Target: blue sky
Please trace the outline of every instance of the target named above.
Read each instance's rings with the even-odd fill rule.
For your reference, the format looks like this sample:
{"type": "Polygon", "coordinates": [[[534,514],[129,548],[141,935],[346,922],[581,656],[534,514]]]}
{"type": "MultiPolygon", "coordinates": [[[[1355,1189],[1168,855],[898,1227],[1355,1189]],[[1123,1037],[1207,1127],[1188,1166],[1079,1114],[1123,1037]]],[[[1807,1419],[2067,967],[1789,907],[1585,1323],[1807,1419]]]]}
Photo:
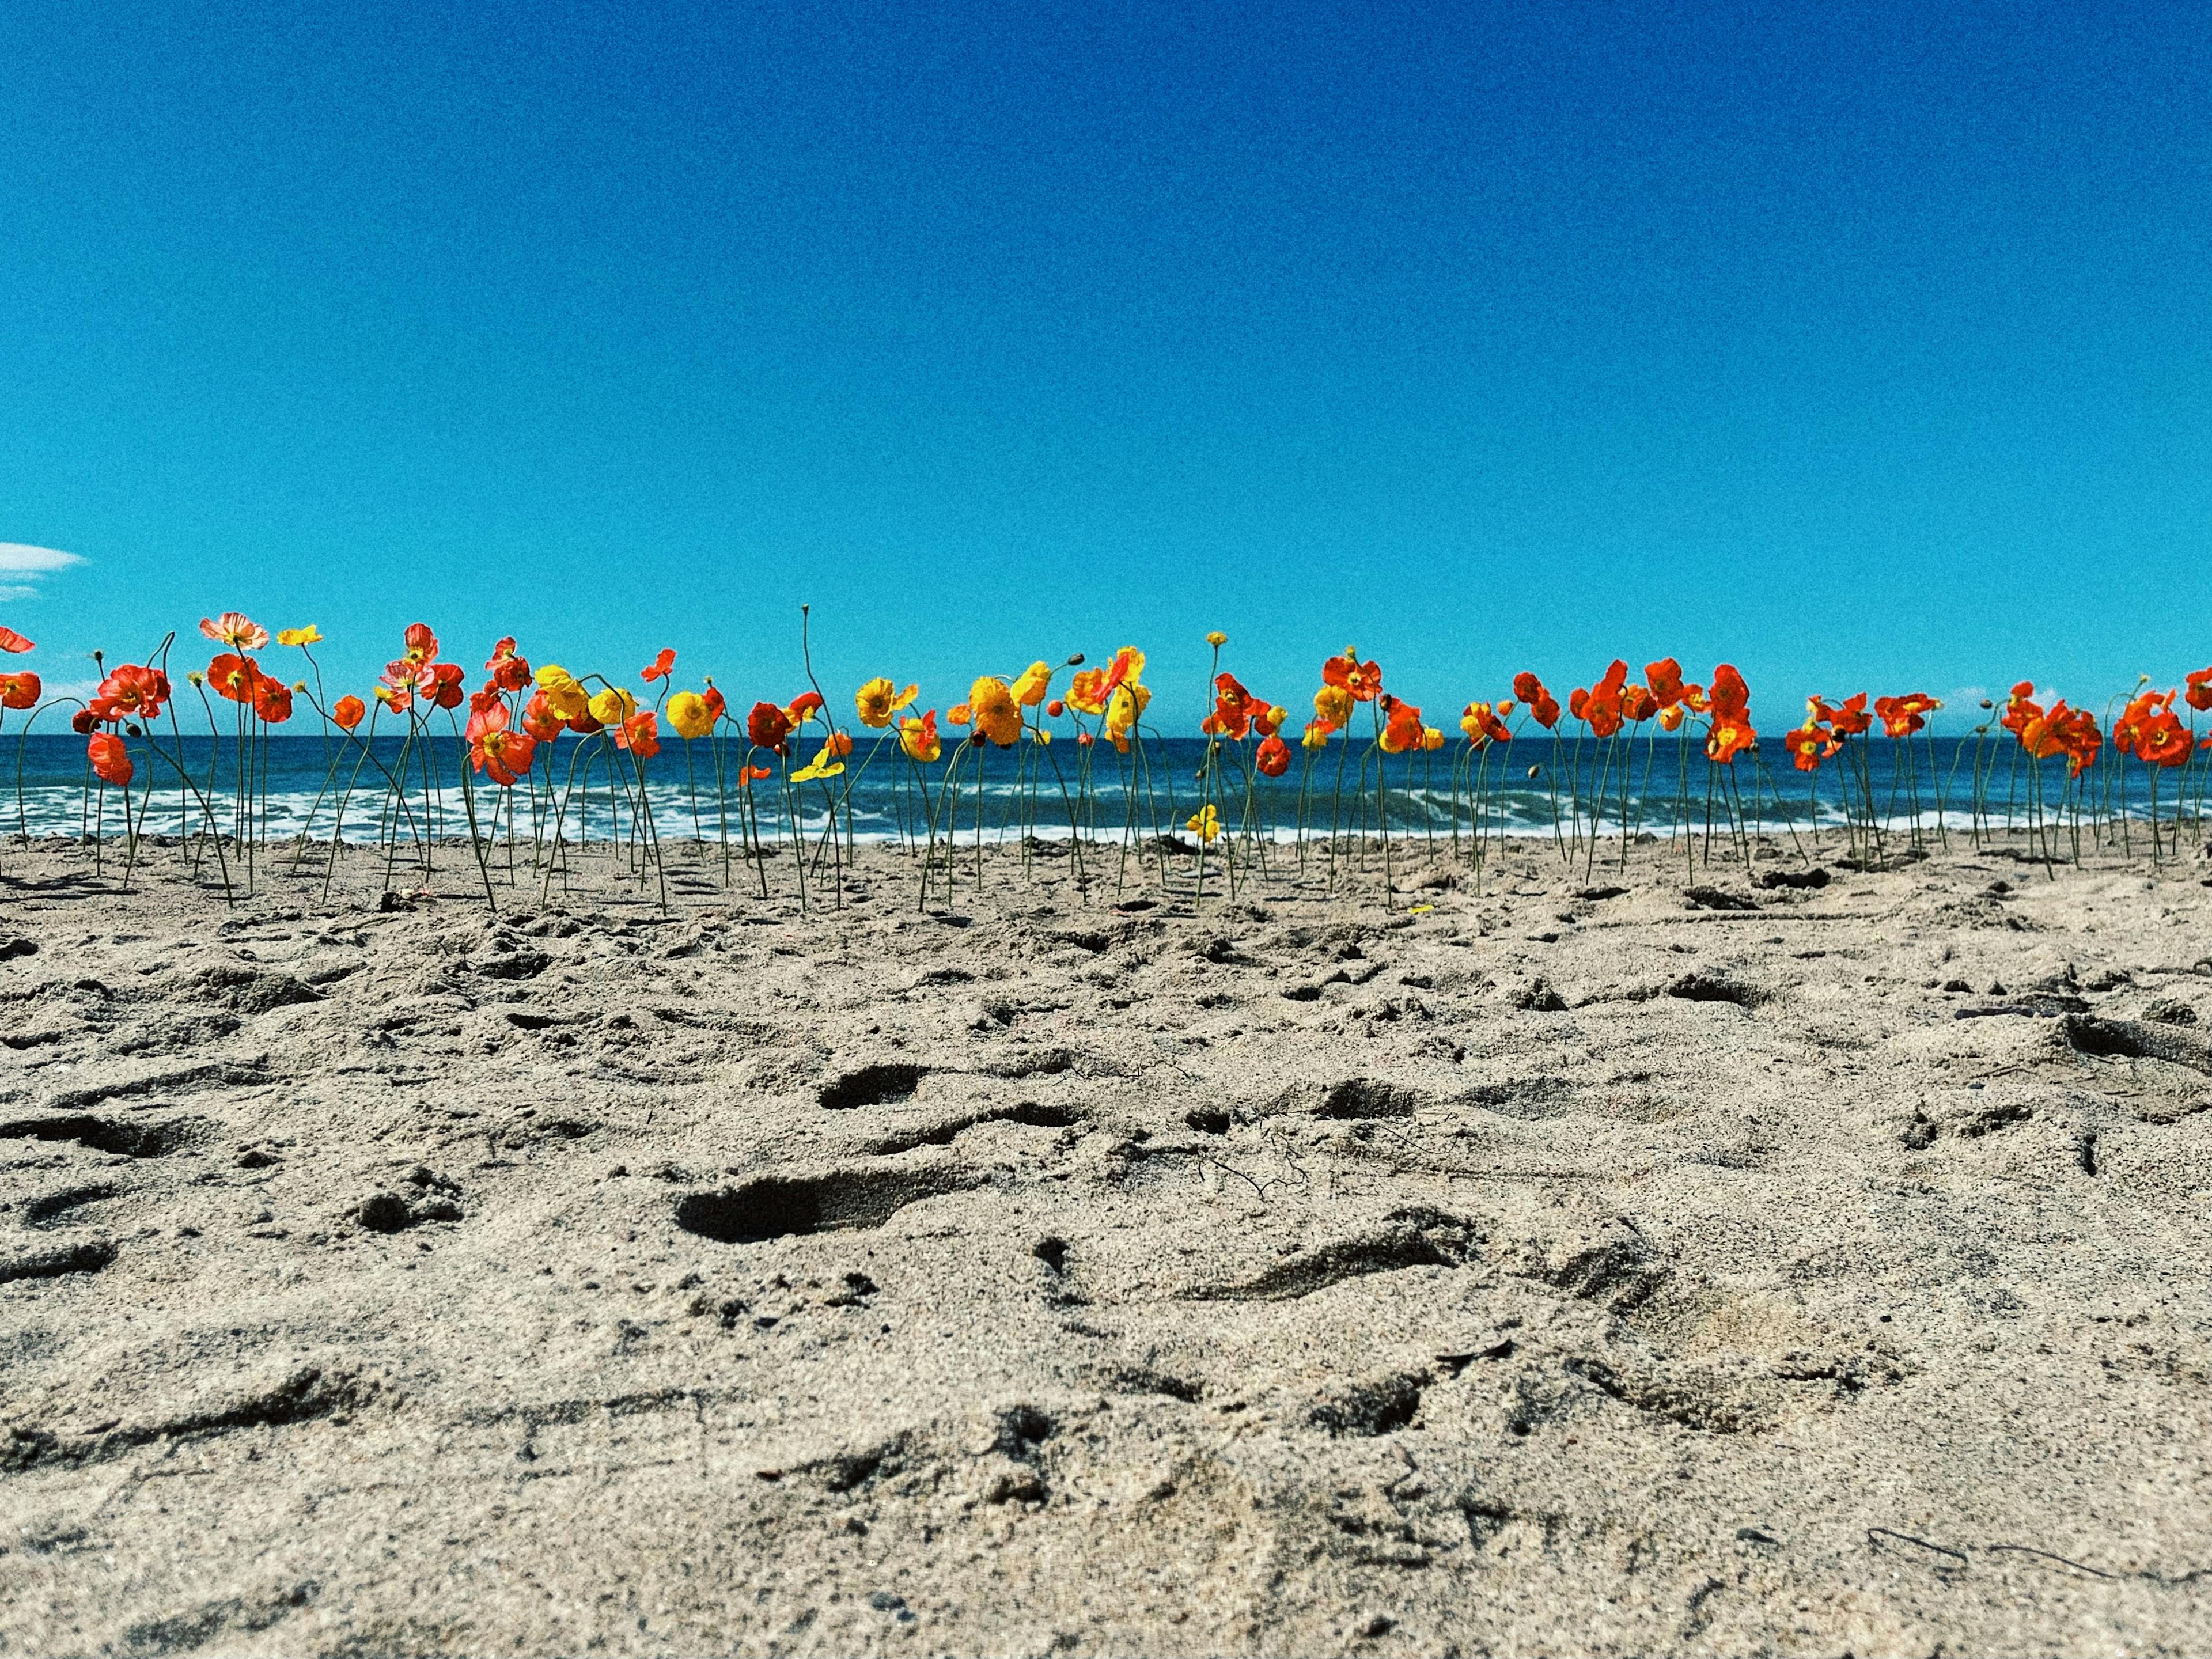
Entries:
{"type": "Polygon", "coordinates": [[[362,682],[419,617],[473,665],[508,630],[534,658],[631,672],[664,643],[743,696],[796,690],[798,603],[811,602],[825,679],[917,676],[941,707],[977,672],[1140,642],[1179,715],[1195,718],[1210,627],[1255,690],[1302,704],[1322,655],[1354,641],[1414,701],[1452,708],[1528,665],[1564,687],[1620,655],[1742,665],[1764,726],[1792,723],[1805,690],[1960,689],[2032,676],[2080,698],[2211,659],[2212,34],[2189,6],[1312,6],[525,4],[215,7],[16,0],[0,16],[0,542],[76,554],[64,568],[0,570],[0,617],[36,639],[50,680],[223,608],[323,628],[337,679],[362,682]]]}

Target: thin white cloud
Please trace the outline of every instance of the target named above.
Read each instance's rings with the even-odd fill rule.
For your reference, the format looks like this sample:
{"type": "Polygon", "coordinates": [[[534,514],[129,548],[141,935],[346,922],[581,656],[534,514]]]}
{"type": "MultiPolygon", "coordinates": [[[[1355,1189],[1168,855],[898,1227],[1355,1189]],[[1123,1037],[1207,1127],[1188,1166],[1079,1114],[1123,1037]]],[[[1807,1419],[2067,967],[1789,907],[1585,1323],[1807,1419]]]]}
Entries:
{"type": "Polygon", "coordinates": [[[0,543],[0,571],[13,574],[44,574],[76,566],[84,562],[80,556],[61,550],[21,544],[0,543]]]}
{"type": "Polygon", "coordinates": [[[14,579],[0,583],[0,602],[17,602],[37,598],[39,582],[43,577],[85,562],[81,556],[66,551],[24,544],[0,543],[0,576],[14,579]]]}

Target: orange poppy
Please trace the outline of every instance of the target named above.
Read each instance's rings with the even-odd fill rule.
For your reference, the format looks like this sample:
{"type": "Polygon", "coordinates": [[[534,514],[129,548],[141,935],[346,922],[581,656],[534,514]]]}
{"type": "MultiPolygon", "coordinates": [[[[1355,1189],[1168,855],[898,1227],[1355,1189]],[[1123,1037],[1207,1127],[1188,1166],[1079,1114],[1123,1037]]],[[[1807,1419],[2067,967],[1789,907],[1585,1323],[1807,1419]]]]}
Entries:
{"type": "Polygon", "coordinates": [[[2045,712],[2042,707],[2031,700],[2034,689],[2033,681],[2024,680],[2012,686],[2000,724],[2026,743],[2026,728],[2030,722],[2044,718],[2045,712]]]}
{"type": "Polygon", "coordinates": [[[0,676],[0,707],[15,710],[30,708],[37,704],[42,694],[42,681],[35,672],[21,671],[0,676]]]}
{"type": "Polygon", "coordinates": [[[640,709],[628,717],[615,728],[617,747],[627,750],[641,759],[651,759],[659,754],[660,747],[656,714],[652,709],[640,709]]]}
{"type": "Polygon", "coordinates": [[[510,730],[510,716],[505,703],[495,702],[472,714],[466,729],[471,763],[477,771],[489,776],[502,787],[512,787],[532,767],[537,740],[529,732],[510,730]]]}
{"type": "Polygon", "coordinates": [[[1616,659],[1595,687],[1586,690],[1578,689],[1570,694],[1569,712],[1572,716],[1589,723],[1595,736],[1607,738],[1616,734],[1622,726],[1622,696],[1627,671],[1626,662],[1616,659]]]}
{"type": "Polygon", "coordinates": [[[439,643],[434,634],[427,624],[418,623],[407,626],[403,634],[405,660],[418,665],[433,661],[438,657],[439,643]]]}
{"type": "Polygon", "coordinates": [[[666,678],[672,672],[677,658],[677,651],[672,647],[664,647],[659,652],[653,663],[641,671],[641,678],[649,683],[666,678]]]}
{"type": "Polygon", "coordinates": [[[1684,688],[1681,666],[1677,659],[1669,657],[1648,665],[1645,672],[1646,685],[1658,708],[1662,710],[1674,706],[1682,700],[1684,688]]]}
{"type": "Polygon", "coordinates": [[[1705,750],[1710,761],[1723,764],[1732,764],[1737,755],[1756,749],[1757,735],[1748,720],[1716,714],[1709,732],[1705,750]]]}
{"type": "Polygon", "coordinates": [[[1344,690],[1356,703],[1373,701],[1381,690],[1382,675],[1377,662],[1361,663],[1354,648],[1348,647],[1342,657],[1331,657],[1323,664],[1322,677],[1325,684],[1344,690]]]}
{"type": "Polygon", "coordinates": [[[350,732],[359,726],[367,714],[367,707],[359,696],[349,694],[337,700],[331,710],[332,720],[343,731],[350,732]]]}
{"type": "Polygon", "coordinates": [[[551,742],[556,740],[561,732],[566,728],[565,722],[554,712],[545,692],[542,689],[534,694],[525,707],[521,719],[522,730],[538,742],[551,742]]]}
{"type": "Polygon", "coordinates": [[[1494,707],[1488,702],[1474,702],[1466,706],[1460,720],[1461,728],[1473,747],[1480,749],[1493,743],[1510,742],[1512,734],[1503,716],[1513,705],[1507,703],[1494,707]]]}
{"type": "Polygon", "coordinates": [[[1868,693],[1861,692],[1845,699],[1842,704],[1832,706],[1819,696],[1808,697],[1808,722],[1829,725],[1838,739],[1860,734],[1870,728],[1871,718],[1867,711],[1868,693]]]}
{"type": "MultiPolygon", "coordinates": [[[[2070,775],[2078,777],[2094,760],[2102,739],[2093,716],[2087,710],[2073,710],[2060,698],[2046,712],[2040,710],[2025,719],[2019,731],[2021,743],[2033,758],[2040,761],[2063,756],[2069,759],[2070,775]]],[[[2016,687],[2014,701],[2024,701],[2016,687]]]]}
{"type": "Polygon", "coordinates": [[[1655,694],[1644,686],[1632,685],[1625,688],[1620,698],[1621,711],[1628,720],[1640,723],[1648,720],[1658,712],[1660,707],[1655,694]]]}
{"type": "Polygon", "coordinates": [[[1424,741],[1421,713],[1418,707],[1395,697],[1384,697],[1385,725],[1380,741],[1384,752],[1393,754],[1405,753],[1421,748],[1424,741]]]}
{"type": "Polygon", "coordinates": [[[1831,730],[1808,720],[1807,724],[1785,734],[1784,743],[1797,769],[1808,773],[1817,771],[1820,764],[1840,749],[1840,743],[1831,730]]]}
{"type": "Polygon", "coordinates": [[[1279,735],[1270,734],[1260,744],[1255,757],[1255,766],[1261,775],[1272,778],[1282,776],[1289,769],[1291,756],[1288,745],[1279,735]]]}
{"type": "Polygon", "coordinates": [[[0,652],[19,654],[29,652],[34,648],[33,641],[4,626],[0,626],[0,652]]]}
{"type": "Polygon", "coordinates": [[[1875,698],[1874,709],[1883,723],[1886,734],[1893,738],[1903,738],[1918,732],[1924,728],[1926,714],[1942,707],[1941,701],[1923,693],[1913,693],[1898,696],[1875,698]]]}

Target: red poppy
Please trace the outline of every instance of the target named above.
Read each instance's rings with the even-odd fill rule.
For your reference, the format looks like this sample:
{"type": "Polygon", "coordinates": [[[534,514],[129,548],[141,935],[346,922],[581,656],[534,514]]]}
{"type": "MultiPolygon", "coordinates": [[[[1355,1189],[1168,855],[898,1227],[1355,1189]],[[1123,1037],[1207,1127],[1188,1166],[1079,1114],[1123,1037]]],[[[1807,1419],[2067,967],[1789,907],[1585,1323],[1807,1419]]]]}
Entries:
{"type": "Polygon", "coordinates": [[[341,730],[350,732],[359,726],[368,712],[364,701],[356,696],[349,694],[338,699],[331,709],[331,718],[341,730]]]}
{"type": "Polygon", "coordinates": [[[1370,661],[1363,664],[1358,660],[1355,651],[1348,647],[1343,656],[1329,658],[1324,664],[1321,675],[1325,684],[1344,690],[1356,702],[1372,701],[1381,690],[1382,675],[1377,663],[1370,661]]]}
{"type": "Polygon", "coordinates": [[[1682,700],[1684,692],[1681,667],[1678,660],[1670,657],[1648,665],[1645,672],[1647,687],[1658,708],[1662,709],[1673,707],[1682,700]]]}
{"type": "Polygon", "coordinates": [[[89,736],[97,730],[99,721],[89,708],[80,708],[73,713],[70,718],[71,729],[77,734],[89,736]]]}
{"type": "Polygon", "coordinates": [[[0,651],[10,653],[21,653],[28,652],[34,648],[33,642],[11,629],[0,625],[0,651]]]}
{"type": "Polygon", "coordinates": [[[99,720],[111,724],[129,720],[149,721],[157,717],[171,690],[166,678],[158,669],[136,665],[122,665],[106,677],[88,703],[99,720]]]}
{"type": "Polygon", "coordinates": [[[464,671],[459,664],[441,662],[429,665],[421,688],[424,700],[437,708],[449,710],[460,707],[466,696],[464,671]]]}
{"type": "Polygon", "coordinates": [[[1291,752],[1288,745],[1279,735],[1269,735],[1260,744],[1255,755],[1255,764],[1261,775],[1272,778],[1282,776],[1289,769],[1291,752]]]}
{"type": "Polygon", "coordinates": [[[489,684],[468,695],[468,703],[471,719],[495,704],[504,705],[504,696],[496,683],[489,684]]]}
{"type": "Polygon", "coordinates": [[[1721,664],[1716,667],[1708,696],[1709,705],[1716,720],[1727,720],[1748,726],[1748,689],[1740,672],[1729,664],[1721,664]]]}
{"type": "Polygon", "coordinates": [[[713,720],[719,720],[725,717],[726,711],[726,702],[721,693],[709,681],[702,697],[713,720]]]}
{"type": "Polygon", "coordinates": [[[2199,711],[2212,710],[2212,665],[2186,674],[2185,701],[2191,708],[2199,711]]]}
{"type": "Polygon", "coordinates": [[[801,722],[809,714],[824,708],[823,700],[820,694],[811,690],[796,696],[787,707],[787,711],[794,726],[801,722]]]}
{"type": "Polygon", "coordinates": [[[1627,720],[1639,723],[1650,719],[1658,712],[1660,706],[1655,694],[1643,685],[1632,685],[1626,688],[1620,697],[1621,710],[1627,720]]]}
{"type": "Polygon", "coordinates": [[[1248,690],[1231,674],[1224,672],[1215,678],[1216,699],[1213,711],[1201,721],[1201,731],[1209,735],[1242,740],[1250,730],[1251,718],[1255,705],[1248,690]]]}
{"type": "Polygon", "coordinates": [[[253,701],[261,674],[252,659],[235,653],[221,653],[212,659],[206,672],[209,684],[221,696],[235,702],[250,705],[253,701]]]}
{"type": "Polygon", "coordinates": [[[2022,680],[2012,688],[2000,723],[2003,728],[2025,740],[2026,727],[2031,721],[2043,718],[2045,713],[2042,707],[2031,700],[2034,688],[2033,681],[2022,680]]]}
{"type": "Polygon", "coordinates": [[[528,662],[517,653],[516,641],[513,636],[506,636],[497,641],[491,658],[485,665],[494,684],[502,690],[515,691],[526,689],[532,684],[532,674],[528,662]]]}
{"type": "Polygon", "coordinates": [[[42,694],[42,682],[35,672],[23,671],[0,675],[0,706],[9,709],[21,710],[36,706],[42,694]]]}
{"type": "Polygon", "coordinates": [[[671,674],[678,653],[673,647],[664,647],[659,652],[654,663],[641,671],[641,677],[645,682],[650,683],[665,678],[671,674]]]}
{"type": "Polygon", "coordinates": [[[289,720],[293,710],[293,694],[289,687],[278,678],[264,675],[258,678],[254,688],[253,706],[257,716],[265,724],[279,724],[289,720]]]}
{"type": "Polygon", "coordinates": [[[2170,709],[2162,709],[2142,725],[2136,739],[2135,752],[2144,763],[2166,768],[2177,768],[2186,764],[2193,750],[2191,735],[2170,709]]]}
{"type": "Polygon", "coordinates": [[[761,702],[755,704],[747,720],[747,732],[750,742],[756,747],[769,750],[780,755],[788,753],[787,742],[793,723],[785,709],[771,702],[761,702]]]}
{"type": "Polygon", "coordinates": [[[1528,714],[1541,726],[1547,730],[1555,727],[1561,714],[1560,706],[1534,672],[1524,671],[1515,676],[1514,689],[1516,698],[1528,708],[1528,714]]]}
{"type": "Polygon", "coordinates": [[[105,783],[118,786],[129,786],[135,775],[135,767],[123,738],[112,733],[100,732],[90,735],[88,745],[88,754],[93,771],[105,783]]]}
{"type": "Polygon", "coordinates": [[[418,665],[434,661],[438,657],[439,643],[434,634],[427,624],[417,623],[408,626],[403,635],[407,661],[418,665]]]}
{"type": "Polygon", "coordinates": [[[1818,696],[1808,697],[1808,717],[1812,721],[1828,725],[1838,739],[1863,733],[1869,728],[1871,719],[1867,711],[1868,693],[1861,692],[1848,698],[1840,705],[1832,706],[1818,696]]]}

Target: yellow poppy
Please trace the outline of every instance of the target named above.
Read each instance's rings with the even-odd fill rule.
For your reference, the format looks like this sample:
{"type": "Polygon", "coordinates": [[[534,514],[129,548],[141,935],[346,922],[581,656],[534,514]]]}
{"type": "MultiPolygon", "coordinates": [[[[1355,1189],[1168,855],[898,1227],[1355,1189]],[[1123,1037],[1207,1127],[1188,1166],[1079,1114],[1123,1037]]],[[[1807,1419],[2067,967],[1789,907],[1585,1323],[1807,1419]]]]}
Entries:
{"type": "Polygon", "coordinates": [[[1316,692],[1313,702],[1316,717],[1333,729],[1342,729],[1349,724],[1353,701],[1348,690],[1340,686],[1325,685],[1316,692]]]}
{"type": "Polygon", "coordinates": [[[627,691],[617,688],[609,687],[591,696],[587,706],[591,716],[606,726],[620,725],[636,711],[635,699],[627,691]]]}
{"type": "Polygon", "coordinates": [[[918,684],[911,684],[902,692],[896,690],[890,678],[879,677],[865,683],[855,694],[857,716],[864,726],[879,729],[890,726],[895,715],[915,702],[918,695],[918,684]]]}
{"type": "Polygon", "coordinates": [[[1066,700],[1068,705],[1080,714],[1096,716],[1104,713],[1104,702],[1101,694],[1107,672],[1102,668],[1087,668],[1078,671],[1073,678],[1066,700]]]}
{"type": "Polygon", "coordinates": [[[689,741],[705,737],[713,729],[714,714],[703,696],[697,693],[687,690],[676,693],[668,701],[665,709],[671,726],[681,738],[689,741]]]}
{"type": "Polygon", "coordinates": [[[1011,690],[1011,695],[1018,705],[1032,708],[1042,702],[1048,694],[1054,670],[1045,662],[1039,660],[1035,662],[1016,679],[1011,690]]]}
{"type": "Polygon", "coordinates": [[[584,687],[557,664],[541,667],[538,674],[538,684],[545,698],[547,708],[556,718],[565,721],[584,718],[590,711],[590,697],[584,687]]]}
{"type": "Polygon", "coordinates": [[[906,716],[900,720],[900,744],[902,750],[909,759],[924,763],[935,762],[941,755],[941,745],[933,710],[921,717],[906,716]]]}
{"type": "Polygon", "coordinates": [[[846,769],[842,762],[836,759],[830,747],[825,745],[806,765],[791,775],[791,782],[800,782],[833,777],[844,772],[846,769]]]}
{"type": "Polygon", "coordinates": [[[1220,828],[1218,816],[1215,807],[1210,804],[1204,806],[1200,812],[1188,820],[1186,827],[1203,842],[1210,843],[1218,836],[1220,828]]]}
{"type": "Polygon", "coordinates": [[[311,624],[301,628],[278,630],[276,636],[277,644],[289,647],[304,647],[321,641],[323,638],[316,626],[311,624]]]}
{"type": "Polygon", "coordinates": [[[988,676],[977,678],[972,685],[969,703],[973,725],[986,739],[1001,747],[1010,746],[1018,741],[1022,727],[1021,714],[1007,684],[996,677],[988,676]]]}

